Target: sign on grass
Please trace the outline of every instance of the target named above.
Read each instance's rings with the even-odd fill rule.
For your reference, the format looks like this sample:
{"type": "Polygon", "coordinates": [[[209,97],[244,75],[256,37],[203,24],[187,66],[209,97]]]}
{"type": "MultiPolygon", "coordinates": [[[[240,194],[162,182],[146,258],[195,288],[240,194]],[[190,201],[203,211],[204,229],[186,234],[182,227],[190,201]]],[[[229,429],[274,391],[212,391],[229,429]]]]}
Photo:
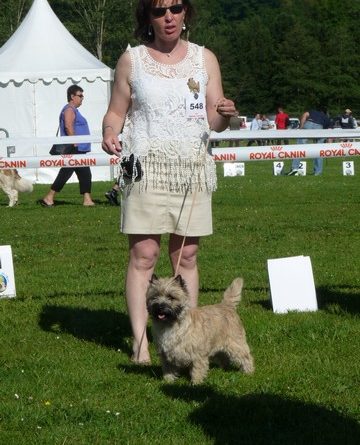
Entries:
{"type": "Polygon", "coordinates": [[[273,259],[268,259],[268,271],[270,286],[272,304],[274,313],[286,313],[289,311],[315,311],[318,309],[312,268],[310,257],[306,256],[297,256],[292,257],[273,259]]]}
{"type": "Polygon", "coordinates": [[[4,246],[0,246],[0,298],[9,297],[15,297],[16,295],[15,281],[13,263],[11,246],[6,245],[4,246]]]}
{"type": "Polygon", "coordinates": [[[245,176],[245,164],[242,162],[236,162],[232,163],[224,163],[224,176],[245,176]]]}
{"type": "Polygon", "coordinates": [[[354,165],[354,161],[344,161],[343,164],[343,175],[346,176],[354,176],[355,172],[354,165]]]}

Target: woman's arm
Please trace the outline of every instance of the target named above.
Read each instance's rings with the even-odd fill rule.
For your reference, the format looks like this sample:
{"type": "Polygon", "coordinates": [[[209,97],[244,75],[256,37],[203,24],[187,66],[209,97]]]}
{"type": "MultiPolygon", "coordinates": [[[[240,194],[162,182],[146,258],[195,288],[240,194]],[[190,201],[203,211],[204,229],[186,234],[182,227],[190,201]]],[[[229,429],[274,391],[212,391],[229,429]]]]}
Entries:
{"type": "Polygon", "coordinates": [[[302,116],[301,116],[299,129],[303,129],[305,123],[309,116],[309,112],[304,112],[302,116]]]}
{"type": "Polygon", "coordinates": [[[236,111],[234,102],[232,100],[224,98],[220,69],[217,59],[213,53],[207,49],[204,49],[205,65],[208,76],[208,82],[206,92],[206,104],[208,121],[211,129],[220,132],[225,130],[229,124],[230,117],[235,115],[236,111]]]}
{"type": "Polygon", "coordinates": [[[104,151],[110,154],[114,154],[118,156],[121,151],[121,146],[118,139],[118,136],[122,130],[125,121],[125,117],[131,102],[131,92],[130,83],[131,63],[130,54],[126,51],[120,58],[116,66],[114,83],[109,106],[107,112],[104,117],[102,126],[103,130],[103,138],[102,147],[104,151]]]}
{"type": "Polygon", "coordinates": [[[64,114],[64,126],[65,132],[67,136],[71,136],[75,135],[75,129],[74,125],[75,121],[75,113],[74,109],[70,106],[65,109],[64,114]]]}

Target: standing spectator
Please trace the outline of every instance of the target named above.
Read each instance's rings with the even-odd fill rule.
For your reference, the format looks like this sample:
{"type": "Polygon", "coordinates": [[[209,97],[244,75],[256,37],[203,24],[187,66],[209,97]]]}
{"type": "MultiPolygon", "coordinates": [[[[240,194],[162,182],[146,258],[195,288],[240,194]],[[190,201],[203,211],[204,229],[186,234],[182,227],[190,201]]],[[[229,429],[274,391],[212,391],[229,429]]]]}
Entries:
{"type": "MultiPolygon", "coordinates": [[[[352,112],[350,109],[346,109],[344,113],[336,118],[335,123],[339,123],[340,127],[343,129],[353,129],[357,128],[357,120],[352,116],[352,112]]],[[[349,141],[349,139],[342,139],[343,143],[349,141]]]]}
{"type": "MultiPolygon", "coordinates": [[[[289,119],[289,114],[285,113],[282,107],[278,107],[277,113],[275,117],[275,121],[276,129],[279,130],[286,130],[288,127],[290,122],[289,119]]],[[[287,139],[283,140],[278,138],[277,143],[278,145],[287,144],[288,140],[287,139]]]]}
{"type": "MultiPolygon", "coordinates": [[[[331,123],[329,118],[327,114],[327,110],[323,107],[320,107],[319,110],[312,110],[304,112],[300,120],[300,125],[299,129],[326,129],[330,127],[331,123]]],[[[323,166],[323,158],[315,158],[314,161],[314,175],[318,176],[322,174],[323,166]]],[[[292,166],[291,171],[287,174],[290,176],[297,176],[301,160],[299,159],[294,159],[292,162],[292,166]]],[[[307,139],[298,139],[298,144],[307,144],[307,139]]],[[[323,143],[325,139],[316,139],[317,143],[323,143]]]]}
{"type": "MultiPolygon", "coordinates": [[[[86,119],[81,114],[78,109],[82,104],[84,98],[83,89],[77,85],[71,85],[67,90],[67,96],[68,102],[61,111],[59,118],[60,136],[86,135],[90,135],[89,127],[86,119]]],[[[74,172],[78,177],[80,189],[80,194],[83,195],[83,206],[93,206],[96,204],[92,201],[91,194],[91,179],[92,177],[90,167],[81,167],[79,168],[61,168],[56,178],[49,191],[44,198],[38,201],[43,207],[53,207],[55,194],[61,191],[74,172]]],[[[84,154],[91,150],[91,143],[74,144],[74,148],[71,154],[84,154]]]]}
{"type": "MultiPolygon", "coordinates": [[[[240,130],[241,126],[241,118],[239,117],[239,113],[240,112],[236,111],[236,114],[230,118],[229,125],[230,130],[240,130]]],[[[229,146],[231,147],[235,147],[239,145],[240,144],[240,140],[233,139],[229,141],[229,146]]]]}
{"type": "MultiPolygon", "coordinates": [[[[262,124],[261,115],[258,113],[256,113],[253,120],[252,120],[250,128],[251,131],[256,131],[261,130],[262,126],[262,124]]],[[[251,146],[255,141],[257,144],[257,145],[261,145],[261,141],[260,140],[250,139],[247,144],[247,146],[251,146]]]]}
{"type": "Polygon", "coordinates": [[[136,26],[135,35],[142,43],[138,46],[128,48],[118,61],[110,103],[103,121],[103,150],[110,154],[120,155],[128,161],[132,156],[134,167],[139,160],[143,168],[143,178],[137,182],[138,167],[134,169],[132,176],[122,189],[121,214],[121,231],[129,236],[129,258],[126,280],[126,297],[133,336],[133,353],[132,360],[136,363],[149,363],[150,359],[146,330],[148,315],[146,307],[146,292],[160,254],[161,236],[168,233],[168,253],[173,273],[181,274],[186,282],[190,298],[189,305],[197,306],[199,280],[197,262],[198,249],[201,237],[212,233],[212,213],[211,209],[212,193],[216,188],[216,169],[211,155],[206,149],[206,136],[213,130],[220,133],[228,127],[230,117],[236,113],[234,102],[224,97],[219,64],[214,54],[209,50],[182,38],[193,15],[193,8],[190,0],[183,0],[179,3],[167,0],[138,0],[136,10],[136,26]],[[120,145],[118,135],[122,131],[122,142],[120,145]]]}
{"type": "Polygon", "coordinates": [[[341,128],[344,129],[353,129],[357,128],[357,123],[356,119],[352,116],[352,112],[350,109],[346,109],[344,113],[337,118],[337,120],[339,123],[341,128]]]}
{"type": "MultiPolygon", "coordinates": [[[[261,117],[262,122],[261,129],[262,130],[269,130],[273,128],[273,123],[272,125],[270,121],[264,113],[261,117]]],[[[269,145],[270,141],[268,140],[264,140],[263,143],[263,145],[269,145]]]]}

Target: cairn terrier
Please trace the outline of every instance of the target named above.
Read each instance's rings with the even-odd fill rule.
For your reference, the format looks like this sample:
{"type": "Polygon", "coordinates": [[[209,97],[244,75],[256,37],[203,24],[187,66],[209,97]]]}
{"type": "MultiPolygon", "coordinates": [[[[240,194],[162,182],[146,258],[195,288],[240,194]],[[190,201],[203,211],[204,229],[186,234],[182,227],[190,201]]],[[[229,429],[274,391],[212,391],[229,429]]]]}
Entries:
{"type": "Polygon", "coordinates": [[[222,302],[217,304],[191,308],[189,304],[189,295],[184,281],[180,275],[170,278],[158,278],[153,274],[147,293],[147,309],[153,321],[152,327],[154,339],[162,364],[163,376],[166,381],[173,381],[183,371],[189,371],[192,384],[200,384],[207,375],[210,360],[224,367],[230,364],[242,370],[246,373],[252,373],[254,369],[253,359],[247,342],[244,328],[236,312],[236,307],[241,298],[241,292],[244,281],[240,278],[236,278],[224,293],[222,302]]]}
{"type": "Polygon", "coordinates": [[[7,195],[9,199],[9,207],[13,207],[17,205],[18,201],[18,192],[25,192],[29,193],[33,191],[33,187],[32,183],[28,180],[20,176],[17,170],[5,169],[0,171],[0,187],[7,195]]]}

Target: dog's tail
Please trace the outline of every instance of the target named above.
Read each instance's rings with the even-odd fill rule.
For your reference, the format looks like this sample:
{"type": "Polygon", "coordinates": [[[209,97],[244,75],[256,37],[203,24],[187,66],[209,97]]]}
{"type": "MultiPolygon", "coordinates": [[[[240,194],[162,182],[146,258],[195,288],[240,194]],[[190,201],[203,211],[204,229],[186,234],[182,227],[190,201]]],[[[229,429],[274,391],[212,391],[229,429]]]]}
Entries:
{"type": "Polygon", "coordinates": [[[26,179],[21,177],[17,174],[15,179],[14,184],[15,189],[19,192],[27,193],[31,193],[33,190],[33,185],[30,181],[26,179]]]}
{"type": "Polygon", "coordinates": [[[235,308],[240,301],[241,299],[242,290],[243,286],[243,279],[238,277],[234,279],[230,286],[225,290],[223,297],[223,302],[231,305],[235,308]]]}

